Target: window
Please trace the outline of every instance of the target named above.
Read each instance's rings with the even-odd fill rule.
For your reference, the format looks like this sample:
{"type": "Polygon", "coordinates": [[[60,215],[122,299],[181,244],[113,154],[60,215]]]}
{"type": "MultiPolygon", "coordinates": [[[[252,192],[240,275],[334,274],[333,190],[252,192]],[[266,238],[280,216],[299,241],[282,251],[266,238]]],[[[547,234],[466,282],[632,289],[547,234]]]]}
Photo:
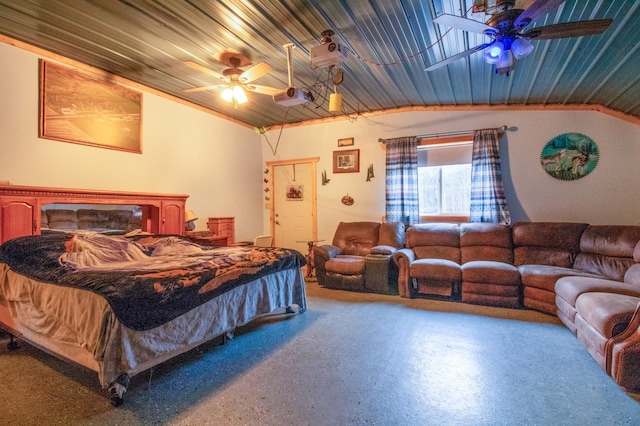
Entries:
{"type": "Polygon", "coordinates": [[[464,221],[468,220],[470,208],[471,164],[472,148],[472,141],[466,140],[450,143],[425,145],[418,147],[418,174],[419,208],[421,221],[446,220],[464,221]]]}

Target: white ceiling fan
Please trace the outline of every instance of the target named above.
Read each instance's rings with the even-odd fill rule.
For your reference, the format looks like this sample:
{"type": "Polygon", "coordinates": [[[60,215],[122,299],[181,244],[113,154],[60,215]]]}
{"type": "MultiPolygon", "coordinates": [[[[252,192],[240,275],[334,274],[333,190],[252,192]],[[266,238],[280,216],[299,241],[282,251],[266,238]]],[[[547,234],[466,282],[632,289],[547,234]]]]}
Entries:
{"type": "Polygon", "coordinates": [[[281,91],[281,89],[253,84],[252,82],[263,76],[272,70],[272,66],[264,62],[259,63],[248,69],[244,70],[240,68],[251,65],[252,61],[245,55],[232,49],[226,49],[215,56],[216,60],[229,67],[220,73],[192,61],[185,61],[185,65],[213,76],[221,81],[221,84],[184,89],[185,92],[193,92],[223,89],[221,96],[226,102],[232,102],[236,108],[238,104],[242,104],[248,101],[245,90],[265,95],[272,96],[281,91]]]}
{"type": "Polygon", "coordinates": [[[516,5],[516,0],[494,0],[492,7],[474,7],[474,11],[494,10],[488,20],[484,23],[458,16],[445,14],[439,16],[433,20],[440,25],[457,28],[464,31],[484,34],[489,37],[490,41],[449,57],[426,68],[425,71],[432,71],[450,63],[479,51],[484,51],[485,62],[496,65],[496,73],[508,75],[516,66],[516,61],[532,52],[534,48],[529,40],[541,40],[592,35],[604,32],[612,22],[612,19],[589,20],[555,24],[534,28],[526,31],[527,26],[532,22],[562,4],[566,0],[534,0],[525,10],[516,5]]]}

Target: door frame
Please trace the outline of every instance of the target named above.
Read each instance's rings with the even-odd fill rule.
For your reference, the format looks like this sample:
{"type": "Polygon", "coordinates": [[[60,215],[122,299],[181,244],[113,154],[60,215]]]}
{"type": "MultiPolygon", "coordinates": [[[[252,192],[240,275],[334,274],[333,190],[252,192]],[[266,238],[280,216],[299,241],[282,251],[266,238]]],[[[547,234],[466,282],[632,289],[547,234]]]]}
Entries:
{"type": "MultiPolygon", "coordinates": [[[[281,166],[303,164],[311,164],[311,197],[312,205],[311,209],[312,217],[311,224],[312,240],[317,240],[317,164],[319,160],[319,157],[311,157],[309,158],[296,159],[288,160],[270,161],[266,163],[271,177],[269,184],[269,189],[271,194],[270,211],[270,231],[274,238],[274,244],[275,242],[275,211],[276,207],[275,203],[276,199],[274,194],[275,182],[274,166],[281,166]]],[[[305,198],[307,195],[306,188],[305,190],[305,198]]]]}

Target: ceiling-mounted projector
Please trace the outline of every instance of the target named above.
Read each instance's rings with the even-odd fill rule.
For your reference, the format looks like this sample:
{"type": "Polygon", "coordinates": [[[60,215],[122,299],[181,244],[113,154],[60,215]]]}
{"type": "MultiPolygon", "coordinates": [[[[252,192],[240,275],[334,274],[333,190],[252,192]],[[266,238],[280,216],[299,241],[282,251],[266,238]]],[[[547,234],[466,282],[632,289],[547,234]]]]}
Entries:
{"type": "Polygon", "coordinates": [[[299,89],[295,87],[291,86],[284,90],[273,95],[273,99],[277,104],[285,106],[293,106],[303,104],[307,102],[307,96],[299,89]]]}
{"type": "Polygon", "coordinates": [[[311,61],[313,65],[321,67],[336,65],[341,63],[347,59],[347,49],[339,43],[330,41],[315,47],[311,48],[310,55],[311,53],[311,61]]]}

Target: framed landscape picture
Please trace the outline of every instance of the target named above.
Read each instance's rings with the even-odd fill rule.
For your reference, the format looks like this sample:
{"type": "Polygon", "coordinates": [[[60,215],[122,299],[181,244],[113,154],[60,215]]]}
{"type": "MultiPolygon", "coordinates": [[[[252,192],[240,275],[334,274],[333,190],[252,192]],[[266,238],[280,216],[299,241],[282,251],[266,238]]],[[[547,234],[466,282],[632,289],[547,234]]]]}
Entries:
{"type": "Polygon", "coordinates": [[[342,147],[355,145],[354,144],[354,138],[344,138],[342,139],[338,139],[338,147],[342,147]]]}
{"type": "Polygon", "coordinates": [[[352,150],[347,150],[333,151],[333,173],[352,173],[359,172],[359,149],[354,149],[352,150]]]}
{"type": "Polygon", "coordinates": [[[98,75],[40,60],[40,98],[39,137],[49,139],[137,153],[141,153],[141,129],[142,93],[133,90],[111,81],[108,75],[98,75]]]}

